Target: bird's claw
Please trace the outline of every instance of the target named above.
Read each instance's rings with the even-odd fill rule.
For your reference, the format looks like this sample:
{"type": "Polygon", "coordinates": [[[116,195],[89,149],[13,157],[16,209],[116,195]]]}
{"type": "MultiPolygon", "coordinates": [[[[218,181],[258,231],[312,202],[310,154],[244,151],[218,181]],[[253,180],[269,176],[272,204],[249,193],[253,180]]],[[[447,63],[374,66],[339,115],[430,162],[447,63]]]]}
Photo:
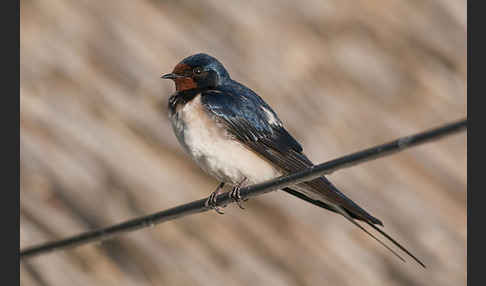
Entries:
{"type": "Polygon", "coordinates": [[[245,177],[245,179],[233,187],[232,191],[230,193],[230,198],[235,202],[236,202],[240,209],[245,209],[242,204],[241,201],[246,201],[249,199],[242,199],[240,192],[241,186],[246,179],[245,177]]]}
{"type": "Polygon", "coordinates": [[[224,214],[223,208],[219,206],[217,206],[217,202],[216,199],[217,197],[220,193],[224,185],[224,183],[221,183],[215,191],[211,193],[207,200],[206,199],[205,206],[208,208],[213,209],[219,214],[224,214]]]}

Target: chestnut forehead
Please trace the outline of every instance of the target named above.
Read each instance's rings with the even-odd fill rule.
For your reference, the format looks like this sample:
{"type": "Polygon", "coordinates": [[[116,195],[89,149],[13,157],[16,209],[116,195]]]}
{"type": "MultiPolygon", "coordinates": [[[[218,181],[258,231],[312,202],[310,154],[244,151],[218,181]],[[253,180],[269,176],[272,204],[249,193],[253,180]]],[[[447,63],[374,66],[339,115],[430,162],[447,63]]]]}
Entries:
{"type": "Polygon", "coordinates": [[[183,63],[180,63],[176,65],[173,71],[173,73],[179,74],[182,73],[187,70],[191,70],[191,66],[188,65],[183,63]]]}

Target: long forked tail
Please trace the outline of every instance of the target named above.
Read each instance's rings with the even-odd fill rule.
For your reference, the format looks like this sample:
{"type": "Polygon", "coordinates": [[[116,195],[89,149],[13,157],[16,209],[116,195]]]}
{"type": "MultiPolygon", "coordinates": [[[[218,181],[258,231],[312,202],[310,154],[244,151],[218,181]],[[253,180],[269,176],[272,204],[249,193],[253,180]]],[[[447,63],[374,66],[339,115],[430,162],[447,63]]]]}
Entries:
{"type": "MultiPolygon", "coordinates": [[[[346,210],[341,207],[337,206],[333,206],[337,212],[338,212],[342,215],[349,221],[355,225],[366,233],[378,242],[397,257],[404,262],[406,261],[387,245],[382,241],[372,234],[357,222],[350,216],[346,210]]],[[[385,237],[394,244],[394,245],[402,250],[424,268],[426,268],[425,264],[421,261],[414,255],[390,236],[382,230],[370,222],[365,220],[366,223],[385,237]]]]}
{"type": "MultiPolygon", "coordinates": [[[[287,187],[282,190],[292,195],[308,202],[317,206],[342,215],[348,220],[366,233],[381,244],[384,247],[391,252],[401,260],[406,261],[387,245],[367,230],[355,220],[363,221],[369,225],[374,229],[381,234],[413,259],[424,268],[427,268],[419,259],[385,232],[378,228],[375,224],[383,225],[379,220],[373,217],[374,221],[369,221],[366,217],[362,217],[351,212],[342,207],[337,206],[333,204],[328,204],[323,202],[319,200],[315,200],[307,196],[302,193],[295,190],[287,187]]],[[[369,217],[372,217],[370,214],[369,217]]]]}

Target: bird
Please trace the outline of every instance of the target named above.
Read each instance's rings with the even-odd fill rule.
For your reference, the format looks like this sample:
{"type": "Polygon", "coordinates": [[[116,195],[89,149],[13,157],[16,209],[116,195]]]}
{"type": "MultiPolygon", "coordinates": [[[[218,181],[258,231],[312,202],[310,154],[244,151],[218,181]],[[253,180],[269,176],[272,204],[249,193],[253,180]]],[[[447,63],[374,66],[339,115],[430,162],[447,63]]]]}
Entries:
{"type": "MultiPolygon", "coordinates": [[[[223,64],[214,57],[204,53],[198,53],[185,58],[176,65],[171,73],[163,74],[160,78],[174,80],[176,91],[168,98],[168,115],[175,135],[181,146],[201,169],[218,180],[219,184],[206,201],[206,206],[215,210],[219,213],[224,213],[216,204],[216,196],[221,193],[225,184],[233,186],[230,196],[241,208],[239,190],[242,185],[255,184],[281,176],[306,169],[315,165],[304,153],[301,145],[287,130],[273,109],[256,93],[246,86],[231,78],[223,64]]],[[[424,268],[425,264],[409,251],[381,229],[383,223],[350,199],[325,177],[321,176],[310,181],[297,184],[283,189],[287,193],[342,216],[366,233],[401,260],[406,261],[399,254],[361,225],[358,221],[368,225],[381,234],[424,268]]]]}

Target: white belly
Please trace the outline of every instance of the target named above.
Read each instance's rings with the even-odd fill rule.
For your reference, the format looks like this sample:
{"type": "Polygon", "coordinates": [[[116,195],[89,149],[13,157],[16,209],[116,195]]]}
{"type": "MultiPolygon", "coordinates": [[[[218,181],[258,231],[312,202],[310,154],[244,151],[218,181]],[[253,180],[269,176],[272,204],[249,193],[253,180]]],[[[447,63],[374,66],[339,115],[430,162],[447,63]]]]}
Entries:
{"type": "Polygon", "coordinates": [[[268,162],[251,151],[242,144],[228,136],[224,129],[211,118],[203,108],[201,101],[200,95],[198,95],[192,101],[177,109],[176,113],[170,117],[174,131],[179,141],[189,154],[202,169],[222,182],[233,184],[239,183],[246,178],[245,182],[250,184],[257,183],[271,179],[281,175],[281,173],[268,162]]]}

